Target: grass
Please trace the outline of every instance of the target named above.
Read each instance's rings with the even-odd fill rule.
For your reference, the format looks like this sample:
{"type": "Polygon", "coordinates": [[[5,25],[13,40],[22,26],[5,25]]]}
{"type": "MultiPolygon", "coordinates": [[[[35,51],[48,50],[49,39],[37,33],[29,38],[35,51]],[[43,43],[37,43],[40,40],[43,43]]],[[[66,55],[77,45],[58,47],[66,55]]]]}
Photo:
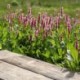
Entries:
{"type": "Polygon", "coordinates": [[[36,12],[42,11],[40,12],[46,11],[50,13],[53,13],[54,9],[57,9],[63,6],[65,9],[65,11],[72,15],[76,12],[77,8],[79,11],[80,7],[80,0],[28,0],[30,1],[26,0],[6,0],[2,1],[2,0],[0,2],[0,15],[4,14],[6,12],[7,8],[6,9],[7,5],[7,4],[11,4],[12,5],[12,9],[16,10],[14,9],[16,8],[20,8],[24,9],[25,13],[27,10],[27,6],[30,4],[31,5],[33,9],[33,13],[38,13],[36,12]],[[18,5],[15,5],[16,4],[18,5]]]}

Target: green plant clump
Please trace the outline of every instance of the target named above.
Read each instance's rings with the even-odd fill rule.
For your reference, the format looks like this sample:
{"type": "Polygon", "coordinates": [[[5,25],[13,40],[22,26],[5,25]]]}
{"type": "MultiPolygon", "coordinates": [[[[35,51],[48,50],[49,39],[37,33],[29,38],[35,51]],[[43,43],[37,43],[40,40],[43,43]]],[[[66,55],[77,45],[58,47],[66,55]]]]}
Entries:
{"type": "Polygon", "coordinates": [[[52,63],[60,65],[65,67],[69,69],[69,70],[76,71],[80,71],[80,34],[80,20],[78,19],[72,18],[68,15],[65,13],[64,12],[62,7],[60,11],[56,16],[50,16],[46,13],[41,14],[41,13],[36,16],[36,17],[32,15],[31,9],[30,7],[27,14],[22,13],[24,12],[15,13],[11,13],[7,15],[6,19],[1,20],[0,23],[0,49],[6,49],[15,52],[23,54],[29,56],[46,61],[50,63],[52,63]]]}

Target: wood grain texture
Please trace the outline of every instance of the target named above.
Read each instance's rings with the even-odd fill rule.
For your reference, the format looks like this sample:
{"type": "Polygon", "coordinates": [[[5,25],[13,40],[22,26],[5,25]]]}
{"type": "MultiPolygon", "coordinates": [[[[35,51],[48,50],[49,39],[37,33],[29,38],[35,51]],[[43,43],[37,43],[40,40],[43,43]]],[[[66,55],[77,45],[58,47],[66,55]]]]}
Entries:
{"type": "Polygon", "coordinates": [[[23,69],[19,67],[15,66],[5,62],[1,62],[0,65],[0,78],[4,80],[53,80],[51,79],[50,79],[42,75],[38,74],[35,73],[28,70],[23,69]]]}
{"type": "MultiPolygon", "coordinates": [[[[37,74],[39,74],[49,78],[53,80],[80,80],[80,73],[74,72],[76,73],[73,73],[61,67],[56,66],[42,61],[28,57],[26,55],[26,57],[21,55],[19,56],[12,56],[8,58],[8,57],[1,58],[1,60],[5,62],[19,67],[23,69],[28,70],[37,74]]],[[[10,52],[9,54],[9,51],[5,51],[4,53],[7,53],[8,55],[11,54],[9,55],[14,55],[14,54],[10,52]]]]}

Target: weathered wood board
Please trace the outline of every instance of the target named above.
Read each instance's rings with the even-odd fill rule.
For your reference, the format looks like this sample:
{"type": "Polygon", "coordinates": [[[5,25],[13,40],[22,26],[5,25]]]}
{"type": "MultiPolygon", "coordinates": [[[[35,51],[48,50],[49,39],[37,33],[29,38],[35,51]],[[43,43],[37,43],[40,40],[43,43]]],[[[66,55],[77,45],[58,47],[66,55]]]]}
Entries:
{"type": "Polygon", "coordinates": [[[35,73],[28,70],[23,69],[13,65],[9,64],[5,62],[0,62],[0,78],[4,80],[52,80],[42,75],[38,74],[35,73]]]}
{"type": "MultiPolygon", "coordinates": [[[[0,54],[0,61],[2,61],[2,62],[0,65],[1,68],[1,64],[6,67],[2,68],[4,69],[3,70],[0,68],[0,73],[1,71],[5,73],[6,72],[7,73],[5,69],[4,68],[7,68],[9,72],[9,70],[13,70],[11,71],[15,70],[13,69],[16,68],[16,69],[12,74],[11,72],[12,75],[10,76],[15,75],[16,75],[16,71],[20,70],[19,71],[18,73],[20,73],[20,74],[17,74],[17,75],[20,75],[21,77],[21,73],[22,73],[25,72],[25,74],[22,74],[22,78],[23,76],[31,74],[30,73],[32,73],[31,76],[27,76],[30,77],[31,79],[27,78],[28,79],[23,79],[19,77],[21,79],[14,79],[12,80],[80,80],[80,73],[76,73],[78,72],[74,73],[70,72],[63,68],[59,67],[56,66],[42,61],[35,59],[25,56],[13,53],[5,50],[6,51],[1,51],[0,54]],[[36,79],[36,75],[39,75],[39,77],[43,77],[39,79],[38,78],[36,79]],[[28,74],[27,74],[27,70],[29,73],[29,74],[28,74]],[[14,68],[12,66],[15,66],[14,68]],[[35,76],[32,75],[35,74],[35,76]],[[33,77],[35,78],[33,79],[32,79],[33,77]],[[7,66],[9,67],[8,69],[7,66]],[[6,65],[4,64],[8,64],[6,65]],[[43,78],[44,77],[44,79],[43,78]]],[[[4,74],[7,75],[9,74],[4,74]]],[[[5,79],[8,80],[10,79],[5,79]]]]}

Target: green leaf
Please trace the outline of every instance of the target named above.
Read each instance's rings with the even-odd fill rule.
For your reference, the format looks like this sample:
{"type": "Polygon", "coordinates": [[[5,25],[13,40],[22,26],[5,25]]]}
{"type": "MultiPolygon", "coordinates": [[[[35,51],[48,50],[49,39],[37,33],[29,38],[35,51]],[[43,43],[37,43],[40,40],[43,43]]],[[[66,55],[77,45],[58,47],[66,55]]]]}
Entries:
{"type": "Polygon", "coordinates": [[[74,61],[78,61],[78,51],[77,51],[72,43],[68,43],[67,48],[71,51],[71,55],[74,61]]]}
{"type": "Polygon", "coordinates": [[[0,49],[2,49],[2,44],[0,42],[0,49]]]}

